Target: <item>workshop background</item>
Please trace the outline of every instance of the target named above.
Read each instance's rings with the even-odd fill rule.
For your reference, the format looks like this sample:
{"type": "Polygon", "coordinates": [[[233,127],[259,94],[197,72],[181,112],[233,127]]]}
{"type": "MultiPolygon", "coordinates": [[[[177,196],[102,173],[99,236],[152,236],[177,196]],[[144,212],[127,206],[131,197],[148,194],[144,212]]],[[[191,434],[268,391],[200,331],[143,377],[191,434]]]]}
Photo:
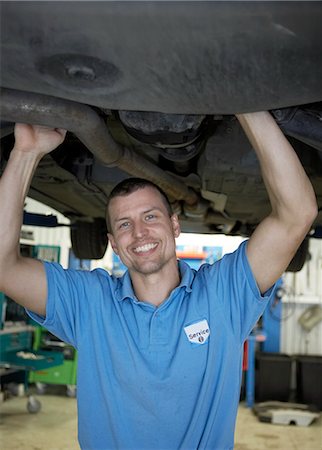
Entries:
{"type": "MultiPolygon", "coordinates": [[[[311,239],[308,260],[300,272],[283,274],[276,296],[268,307],[245,344],[243,368],[243,381],[236,433],[236,450],[279,449],[317,450],[322,448],[321,414],[322,404],[322,240],[311,239]]],[[[22,309],[0,293],[1,317],[0,341],[1,351],[0,443],[2,449],[77,449],[76,386],[77,352],[71,347],[30,321],[22,309]]],[[[60,262],[63,266],[86,270],[102,267],[119,277],[125,268],[109,247],[103,259],[98,261],[78,260],[73,254],[70,241],[69,222],[64,216],[27,197],[24,212],[45,215],[56,215],[60,227],[31,226],[24,224],[21,233],[21,248],[24,253],[44,259],[60,262]]],[[[214,262],[226,253],[234,251],[243,239],[218,235],[183,235],[177,239],[177,255],[196,268],[204,262],[214,262]]]]}

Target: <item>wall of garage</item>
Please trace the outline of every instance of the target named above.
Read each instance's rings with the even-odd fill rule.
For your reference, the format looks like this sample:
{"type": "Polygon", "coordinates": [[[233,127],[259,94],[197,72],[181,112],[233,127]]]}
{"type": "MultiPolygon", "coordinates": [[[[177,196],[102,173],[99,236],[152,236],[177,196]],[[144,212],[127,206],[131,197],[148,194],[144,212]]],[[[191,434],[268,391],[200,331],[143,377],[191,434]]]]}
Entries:
{"type": "Polygon", "coordinates": [[[306,263],[301,271],[297,273],[286,273],[283,279],[283,286],[285,293],[282,300],[283,304],[281,321],[281,352],[289,354],[311,354],[322,355],[322,320],[313,327],[311,331],[307,331],[300,325],[299,320],[302,314],[311,310],[316,319],[321,311],[318,307],[322,308],[322,239],[311,239],[309,247],[310,259],[306,263]]]}
{"type": "Polygon", "coordinates": [[[71,247],[69,226],[70,222],[66,217],[54,210],[28,197],[26,200],[24,209],[28,212],[47,215],[54,214],[57,218],[59,223],[67,225],[66,227],[48,228],[50,227],[37,227],[25,225],[22,226],[21,239],[21,244],[34,245],[45,245],[60,246],[61,250],[60,259],[61,264],[66,268],[68,267],[69,253],[71,247]]]}

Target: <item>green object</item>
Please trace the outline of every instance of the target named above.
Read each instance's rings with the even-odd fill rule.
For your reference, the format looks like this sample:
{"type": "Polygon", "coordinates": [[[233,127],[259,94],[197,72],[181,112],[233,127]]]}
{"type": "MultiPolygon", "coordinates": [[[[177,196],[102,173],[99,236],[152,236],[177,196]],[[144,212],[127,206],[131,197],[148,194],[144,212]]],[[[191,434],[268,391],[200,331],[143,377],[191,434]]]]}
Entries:
{"type": "Polygon", "coordinates": [[[0,330],[0,365],[3,366],[13,367],[18,370],[33,371],[61,364],[63,361],[63,355],[58,352],[37,350],[36,352],[32,350],[32,337],[34,330],[32,326],[23,326],[19,327],[14,327],[0,330]]]}
{"type": "Polygon", "coordinates": [[[9,365],[22,370],[32,371],[41,369],[42,370],[49,368],[47,367],[53,368],[63,360],[62,354],[56,352],[40,351],[34,352],[23,351],[19,352],[9,352],[1,357],[1,365],[9,365]]]}
{"type": "Polygon", "coordinates": [[[38,371],[30,372],[29,382],[40,382],[46,384],[74,385],[76,384],[77,357],[73,360],[64,360],[63,364],[53,367],[46,368],[38,371]]]}
{"type": "MultiPolygon", "coordinates": [[[[76,385],[77,361],[77,351],[71,346],[62,342],[55,342],[57,345],[55,349],[61,349],[62,363],[54,367],[50,367],[40,370],[31,372],[29,378],[29,382],[37,382],[45,384],[74,385],[76,385]],[[72,354],[74,358],[65,359],[64,353],[72,354]]],[[[33,349],[38,352],[50,347],[45,338],[46,338],[47,331],[44,327],[38,326],[35,331],[33,349]]]]}
{"type": "Polygon", "coordinates": [[[12,352],[16,352],[20,350],[31,349],[32,333],[31,331],[16,331],[14,330],[6,332],[4,330],[0,335],[0,359],[3,360],[7,354],[12,352]]]}
{"type": "Polygon", "coordinates": [[[0,331],[4,326],[6,311],[7,300],[5,296],[1,291],[0,294],[0,331]]]}

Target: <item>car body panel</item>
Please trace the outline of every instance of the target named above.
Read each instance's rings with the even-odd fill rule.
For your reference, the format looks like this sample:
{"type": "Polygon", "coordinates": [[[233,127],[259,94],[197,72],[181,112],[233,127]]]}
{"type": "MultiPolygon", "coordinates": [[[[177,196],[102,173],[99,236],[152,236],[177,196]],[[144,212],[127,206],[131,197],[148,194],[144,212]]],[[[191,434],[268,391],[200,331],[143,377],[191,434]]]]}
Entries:
{"type": "Polygon", "coordinates": [[[167,113],[223,114],[272,109],[314,102],[322,96],[321,23],[321,2],[315,2],[117,2],[1,2],[2,86],[66,98],[102,108],[119,110],[156,111],[167,113]]]}

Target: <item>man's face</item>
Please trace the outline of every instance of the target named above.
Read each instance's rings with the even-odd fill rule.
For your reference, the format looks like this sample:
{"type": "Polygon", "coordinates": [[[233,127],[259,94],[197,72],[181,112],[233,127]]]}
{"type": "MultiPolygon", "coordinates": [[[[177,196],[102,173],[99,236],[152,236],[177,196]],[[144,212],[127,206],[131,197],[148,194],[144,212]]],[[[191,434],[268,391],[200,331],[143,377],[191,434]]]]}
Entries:
{"type": "Polygon", "coordinates": [[[112,232],[109,236],[110,241],[113,249],[130,271],[146,275],[156,273],[166,265],[176,263],[175,242],[175,238],[179,236],[180,230],[178,219],[176,215],[170,217],[160,193],[152,187],[148,186],[128,195],[114,197],[110,202],[108,209],[112,232]]]}

